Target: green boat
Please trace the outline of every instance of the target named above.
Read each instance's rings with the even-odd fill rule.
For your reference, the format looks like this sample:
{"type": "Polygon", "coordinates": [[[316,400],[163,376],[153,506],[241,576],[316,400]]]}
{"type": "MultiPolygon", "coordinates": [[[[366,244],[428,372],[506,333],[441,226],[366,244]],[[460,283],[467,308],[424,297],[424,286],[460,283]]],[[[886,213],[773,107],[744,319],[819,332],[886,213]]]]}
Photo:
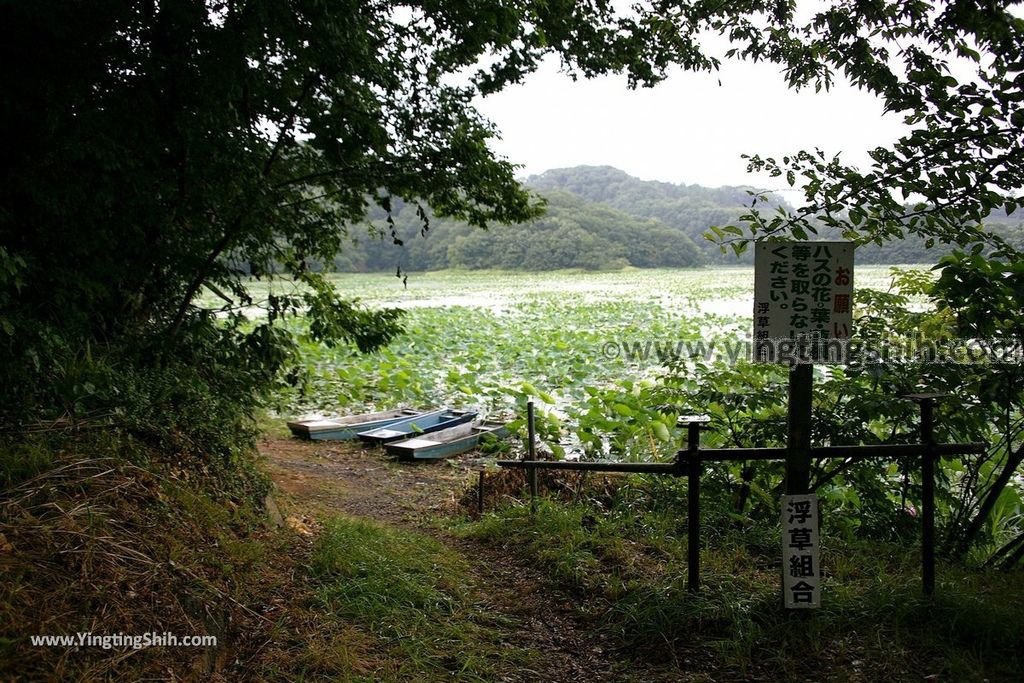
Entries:
{"type": "Polygon", "coordinates": [[[386,444],[385,448],[389,454],[395,455],[404,460],[431,459],[447,458],[471,450],[479,445],[482,438],[489,434],[497,438],[505,437],[508,433],[505,423],[484,421],[476,421],[471,423],[466,423],[428,434],[386,444]]]}
{"type": "Polygon", "coordinates": [[[312,440],[351,440],[357,438],[358,432],[384,427],[400,421],[423,415],[423,411],[399,408],[386,411],[328,419],[288,422],[287,426],[295,437],[312,440]]]}

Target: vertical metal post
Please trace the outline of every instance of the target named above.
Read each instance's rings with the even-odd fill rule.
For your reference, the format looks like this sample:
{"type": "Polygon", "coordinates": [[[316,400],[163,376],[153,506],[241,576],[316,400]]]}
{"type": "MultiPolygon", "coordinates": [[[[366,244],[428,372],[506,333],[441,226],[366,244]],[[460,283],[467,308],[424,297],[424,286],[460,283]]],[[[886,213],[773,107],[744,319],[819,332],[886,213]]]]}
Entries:
{"type": "Polygon", "coordinates": [[[808,494],[810,479],[813,365],[805,362],[796,364],[791,368],[789,383],[787,454],[785,468],[785,490],[788,495],[808,494]]]}
{"type": "Polygon", "coordinates": [[[689,422],[687,434],[688,468],[688,528],[687,532],[688,562],[688,573],[687,578],[688,590],[695,593],[699,591],[700,576],[700,481],[702,468],[699,451],[700,432],[702,425],[696,422],[689,422]]]}
{"type": "Polygon", "coordinates": [[[920,401],[921,421],[921,437],[924,448],[922,463],[922,577],[923,591],[926,596],[933,596],[935,580],[935,451],[933,407],[935,401],[931,398],[926,398],[920,401]]]}
{"type": "MultiPolygon", "coordinates": [[[[788,428],[784,486],[786,495],[799,495],[809,493],[810,475],[810,459],[813,386],[813,365],[808,362],[800,362],[791,367],[789,375],[788,412],[788,428]]],[[[780,598],[782,607],[785,608],[785,577],[780,573],[780,598]]],[[[791,610],[803,614],[807,610],[791,610]]]]}
{"type": "MultiPolygon", "coordinates": [[[[527,406],[528,453],[527,458],[531,461],[536,460],[535,412],[533,401],[528,401],[527,406]]],[[[529,468],[528,473],[528,477],[531,499],[531,512],[536,514],[538,489],[537,482],[537,468],[529,468]]]]}
{"type": "Polygon", "coordinates": [[[923,447],[921,470],[922,482],[921,518],[922,522],[922,592],[927,596],[933,595],[935,583],[935,467],[937,455],[934,433],[934,406],[936,400],[944,398],[949,395],[940,393],[919,393],[904,396],[920,404],[920,436],[923,447]]]}
{"type": "Polygon", "coordinates": [[[484,510],[484,482],[485,474],[484,470],[479,470],[478,492],[477,490],[478,496],[477,504],[479,514],[482,514],[484,510]]]}

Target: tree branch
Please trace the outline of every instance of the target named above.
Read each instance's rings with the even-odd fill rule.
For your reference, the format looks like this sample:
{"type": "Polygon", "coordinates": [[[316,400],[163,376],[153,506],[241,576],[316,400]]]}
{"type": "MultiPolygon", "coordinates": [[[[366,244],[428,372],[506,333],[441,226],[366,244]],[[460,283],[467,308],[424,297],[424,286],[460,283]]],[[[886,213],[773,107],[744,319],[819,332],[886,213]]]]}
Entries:
{"type": "MultiPolygon", "coordinates": [[[[172,342],[177,336],[192,300],[210,273],[213,266],[222,253],[226,250],[256,203],[256,197],[251,197],[245,207],[226,229],[207,257],[186,289],[185,293],[168,328],[167,336],[172,342]]],[[[290,112],[282,123],[275,143],[263,166],[259,181],[261,182],[268,177],[283,148],[286,137],[290,138],[302,103],[311,94],[314,85],[322,75],[318,67],[307,75],[303,82],[302,91],[293,104],[290,112]]]]}

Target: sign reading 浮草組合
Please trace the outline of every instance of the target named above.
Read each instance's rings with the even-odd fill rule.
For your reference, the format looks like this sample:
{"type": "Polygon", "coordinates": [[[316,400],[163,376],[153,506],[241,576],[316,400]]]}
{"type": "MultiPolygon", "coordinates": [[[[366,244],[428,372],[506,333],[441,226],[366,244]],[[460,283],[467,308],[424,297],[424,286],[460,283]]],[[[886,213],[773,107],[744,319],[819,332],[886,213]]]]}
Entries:
{"type": "Polygon", "coordinates": [[[813,494],[782,496],[782,561],[784,604],[787,609],[820,608],[820,591],[821,575],[819,563],[818,540],[819,528],[817,496],[813,494]]]}
{"type": "Polygon", "coordinates": [[[756,242],[755,261],[753,348],[755,362],[792,362],[797,359],[822,363],[843,363],[846,357],[846,343],[852,331],[853,269],[854,246],[848,242],[756,242]]]}

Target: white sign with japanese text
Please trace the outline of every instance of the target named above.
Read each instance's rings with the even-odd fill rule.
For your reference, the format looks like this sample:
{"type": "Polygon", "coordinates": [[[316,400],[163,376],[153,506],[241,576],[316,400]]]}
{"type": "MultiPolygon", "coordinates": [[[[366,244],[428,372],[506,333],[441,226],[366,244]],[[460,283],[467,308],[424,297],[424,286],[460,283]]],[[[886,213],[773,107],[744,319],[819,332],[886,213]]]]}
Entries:
{"type": "Polygon", "coordinates": [[[782,496],[782,559],[784,606],[788,609],[820,608],[821,572],[819,562],[819,530],[818,503],[816,494],[782,496]]]}
{"type": "Polygon", "coordinates": [[[854,248],[850,242],[758,242],[755,246],[755,268],[753,326],[755,362],[791,362],[796,355],[812,362],[845,363],[847,341],[851,335],[852,315],[854,248]]]}

